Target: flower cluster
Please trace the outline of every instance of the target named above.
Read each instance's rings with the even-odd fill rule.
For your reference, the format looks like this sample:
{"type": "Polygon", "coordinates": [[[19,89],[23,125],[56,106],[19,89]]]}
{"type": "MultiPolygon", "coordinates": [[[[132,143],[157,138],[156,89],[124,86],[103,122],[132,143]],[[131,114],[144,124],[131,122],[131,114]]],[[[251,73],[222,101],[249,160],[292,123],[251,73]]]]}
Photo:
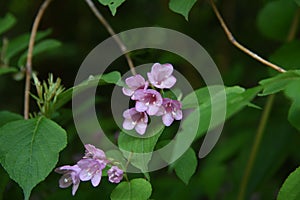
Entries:
{"type": "MultiPolygon", "coordinates": [[[[72,191],[72,195],[75,195],[81,181],[91,181],[92,185],[95,187],[99,185],[101,180],[103,170],[110,162],[106,157],[105,153],[101,150],[90,144],[86,144],[85,147],[86,151],[84,157],[73,166],[67,165],[56,168],[55,172],[63,174],[59,181],[59,186],[62,188],[67,188],[73,184],[72,191]]],[[[107,172],[108,176],[108,180],[112,183],[119,183],[123,178],[123,171],[116,166],[114,164],[107,172]]]]}
{"type": "Polygon", "coordinates": [[[126,95],[131,97],[131,99],[135,101],[135,107],[125,110],[123,114],[124,119],[123,126],[124,129],[129,130],[135,129],[138,134],[143,135],[145,132],[147,127],[148,121],[148,116],[162,116],[162,120],[165,126],[170,126],[174,120],[182,120],[182,105],[180,101],[162,97],[161,93],[155,89],[169,89],[173,87],[176,82],[176,78],[172,75],[173,71],[173,66],[170,64],[163,64],[155,63],[152,67],[151,72],[147,72],[148,79],[147,81],[139,74],[130,77],[125,80],[127,87],[124,87],[122,91],[126,95]]]}

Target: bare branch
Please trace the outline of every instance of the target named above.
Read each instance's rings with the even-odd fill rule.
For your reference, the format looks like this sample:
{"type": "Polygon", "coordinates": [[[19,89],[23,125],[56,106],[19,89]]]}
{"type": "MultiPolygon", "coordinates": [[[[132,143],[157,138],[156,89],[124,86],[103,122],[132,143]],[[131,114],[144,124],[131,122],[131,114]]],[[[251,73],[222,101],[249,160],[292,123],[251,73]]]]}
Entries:
{"type": "Polygon", "coordinates": [[[126,47],[119,37],[117,36],[115,32],[103,16],[95,6],[92,0],[85,0],[88,5],[94,14],[97,18],[102,24],[109,33],[114,39],[120,48],[121,50],[124,54],[126,58],[128,64],[130,68],[132,74],[134,75],[136,74],[134,66],[132,60],[129,55],[130,54],[126,53],[127,48],[126,47]]]}
{"type": "Polygon", "coordinates": [[[41,6],[35,18],[31,32],[28,48],[27,58],[26,65],[26,72],[25,85],[24,104],[24,118],[27,119],[28,119],[29,115],[29,111],[30,91],[30,84],[32,69],[32,57],[35,39],[39,24],[45,11],[51,2],[53,0],[45,0],[43,4],[41,6]]]}
{"type": "Polygon", "coordinates": [[[228,28],[222,17],[215,4],[214,0],[210,0],[211,5],[215,14],[219,21],[228,39],[231,43],[239,49],[253,58],[267,66],[272,68],[282,73],[286,72],[286,70],[266,60],[248,49],[242,45],[237,41],[236,41],[234,37],[228,28]]]}

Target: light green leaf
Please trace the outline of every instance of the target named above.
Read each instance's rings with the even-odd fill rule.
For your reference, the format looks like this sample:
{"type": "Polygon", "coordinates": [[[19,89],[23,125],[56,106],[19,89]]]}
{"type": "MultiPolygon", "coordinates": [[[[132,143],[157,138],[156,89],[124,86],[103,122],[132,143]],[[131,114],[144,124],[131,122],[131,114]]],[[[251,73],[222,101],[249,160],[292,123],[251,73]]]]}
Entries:
{"type": "MultiPolygon", "coordinates": [[[[5,57],[6,60],[10,60],[12,57],[25,50],[28,46],[30,35],[31,34],[27,33],[22,35],[21,35],[9,41],[5,57]]],[[[44,38],[51,34],[51,29],[47,29],[49,30],[41,31],[37,32],[36,39],[35,37],[35,42],[39,41],[44,38]]]]}
{"type": "Polygon", "coordinates": [[[121,86],[125,85],[124,84],[121,80],[121,75],[119,72],[115,71],[105,74],[101,75],[99,75],[95,77],[90,77],[88,80],[84,81],[78,85],[71,88],[70,88],[59,95],[56,104],[56,109],[60,108],[72,99],[73,92],[74,92],[78,93],[87,89],[92,85],[95,85],[95,83],[99,85],[111,84],[115,84],[121,86]],[[100,81],[98,83],[98,81],[100,77],[100,81]]]}
{"type": "MultiPolygon", "coordinates": [[[[48,50],[56,48],[60,46],[62,44],[58,41],[53,39],[49,39],[42,41],[36,45],[33,51],[33,56],[35,56],[48,50]]],[[[23,53],[18,62],[18,66],[20,67],[25,65],[26,60],[27,56],[27,51],[23,53]]]]}
{"type": "Polygon", "coordinates": [[[170,0],[169,3],[169,8],[176,13],[178,13],[184,16],[187,21],[188,21],[188,16],[190,11],[194,5],[197,1],[198,0],[170,0]]]}
{"type": "Polygon", "coordinates": [[[262,93],[259,95],[263,96],[273,94],[279,92],[283,90],[291,83],[295,80],[300,80],[300,70],[292,70],[278,75],[274,77],[263,80],[259,82],[260,84],[261,86],[262,84],[263,89],[262,93]]]}
{"type": "Polygon", "coordinates": [[[19,120],[23,118],[21,115],[7,111],[0,111],[0,127],[12,121],[19,120]]]}
{"type": "Polygon", "coordinates": [[[126,1],[124,0],[98,0],[102,5],[107,6],[108,6],[113,16],[115,15],[118,7],[124,2],[126,1]]]}
{"type": "Polygon", "coordinates": [[[16,19],[12,14],[8,13],[4,16],[4,17],[0,19],[0,35],[8,30],[16,23],[16,19]]]}
{"type": "MultiPolygon", "coordinates": [[[[118,145],[124,156],[128,159],[130,158],[130,163],[134,166],[141,170],[143,172],[147,172],[148,168],[148,164],[151,159],[152,155],[152,153],[157,142],[164,129],[160,127],[159,129],[159,127],[156,129],[149,130],[155,134],[152,136],[143,138],[131,136],[127,133],[121,132],[118,139],[118,145]]],[[[145,134],[149,134],[148,132],[145,134]]]]}
{"type": "Polygon", "coordinates": [[[190,148],[174,163],[173,167],[175,170],[177,176],[186,184],[188,184],[190,179],[195,172],[197,167],[198,160],[195,151],[191,148],[190,148]]]}
{"type": "Polygon", "coordinates": [[[17,69],[12,67],[7,67],[9,68],[0,68],[0,76],[5,74],[14,73],[18,71],[17,69]]]}
{"type": "Polygon", "coordinates": [[[299,191],[300,185],[300,167],[298,167],[295,171],[290,174],[283,184],[280,190],[278,195],[277,200],[299,200],[300,198],[300,189],[299,191]]]}
{"type": "Polygon", "coordinates": [[[8,123],[0,128],[0,162],[11,178],[18,183],[23,190],[24,194],[26,200],[29,199],[31,191],[37,184],[45,179],[55,166],[58,160],[59,153],[66,145],[66,131],[54,122],[43,117],[26,120],[19,120],[8,123]]]}
{"type": "Polygon", "coordinates": [[[136,178],[138,179],[134,179],[129,182],[121,182],[112,192],[110,198],[111,196],[111,200],[147,200],[150,198],[152,191],[152,187],[150,183],[144,179],[140,178],[136,178]]]}
{"type": "Polygon", "coordinates": [[[300,131],[300,94],[299,90],[300,86],[300,79],[294,81],[287,86],[284,92],[286,96],[292,100],[293,102],[289,110],[288,117],[289,122],[296,128],[300,131]]]}
{"type": "Polygon", "coordinates": [[[259,13],[258,15],[257,24],[259,29],[262,34],[269,38],[282,41],[285,41],[288,35],[293,18],[297,9],[297,7],[293,0],[274,0],[276,1],[271,1],[267,3],[259,13]]]}

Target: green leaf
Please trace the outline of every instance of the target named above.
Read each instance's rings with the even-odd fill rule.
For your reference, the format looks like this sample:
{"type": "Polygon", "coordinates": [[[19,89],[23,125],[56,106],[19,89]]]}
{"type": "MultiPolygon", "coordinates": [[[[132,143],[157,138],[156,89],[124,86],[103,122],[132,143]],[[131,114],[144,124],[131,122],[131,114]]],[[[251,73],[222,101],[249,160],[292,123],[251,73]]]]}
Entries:
{"type": "MultiPolygon", "coordinates": [[[[42,41],[36,45],[33,51],[33,56],[35,56],[48,50],[56,48],[60,46],[62,44],[58,41],[53,39],[49,39],[42,41]]],[[[26,60],[27,56],[27,51],[23,53],[18,62],[18,66],[20,67],[25,65],[26,60]]]]}
{"type": "Polygon", "coordinates": [[[296,5],[300,6],[300,0],[293,0],[298,4],[296,5]]]}
{"type": "Polygon", "coordinates": [[[300,52],[300,41],[298,40],[293,41],[288,43],[286,43],[279,48],[271,55],[270,60],[275,63],[279,65],[284,67],[284,69],[289,70],[295,69],[299,69],[300,67],[300,58],[298,52],[300,52]]]}
{"type": "Polygon", "coordinates": [[[260,31],[263,35],[269,38],[282,41],[285,41],[288,35],[297,7],[293,0],[278,0],[274,1],[271,1],[267,3],[259,13],[258,16],[257,24],[260,31]]]}
{"type": "Polygon", "coordinates": [[[300,131],[300,95],[299,91],[300,85],[300,79],[294,81],[287,86],[284,92],[286,96],[290,98],[293,102],[289,110],[288,117],[289,122],[296,128],[300,131]]]}
{"type": "Polygon", "coordinates": [[[4,17],[0,19],[0,35],[8,30],[16,23],[16,19],[12,14],[8,13],[4,16],[4,17]]]}
{"type": "MultiPolygon", "coordinates": [[[[124,156],[128,159],[130,158],[130,163],[134,166],[141,170],[143,172],[147,172],[148,168],[148,164],[151,159],[152,155],[152,153],[158,140],[164,129],[160,127],[160,130],[158,126],[158,128],[151,129],[150,131],[154,133],[154,135],[149,137],[142,138],[133,136],[131,136],[127,133],[121,132],[118,139],[118,145],[124,156]]],[[[146,134],[150,134],[147,131],[146,134]]]]}
{"type": "Polygon", "coordinates": [[[7,111],[0,111],[0,127],[6,124],[7,123],[17,120],[19,120],[23,118],[21,115],[7,111]]]}
{"type": "Polygon", "coordinates": [[[71,88],[70,88],[59,95],[56,104],[56,109],[60,108],[72,99],[73,92],[74,92],[78,93],[87,89],[92,85],[95,85],[95,83],[99,85],[111,84],[115,84],[121,86],[125,85],[124,84],[121,80],[121,75],[119,72],[115,71],[105,74],[101,75],[99,75],[95,77],[91,77],[87,80],[84,81],[78,85],[71,88]],[[99,79],[99,83],[98,81],[99,79]]]}
{"type": "Polygon", "coordinates": [[[118,7],[124,2],[126,1],[124,0],[98,0],[102,5],[107,6],[108,6],[113,16],[115,15],[118,7]]]}
{"type": "Polygon", "coordinates": [[[285,181],[280,190],[278,195],[277,200],[296,200],[300,199],[300,189],[299,191],[300,185],[300,167],[298,167],[295,171],[291,173],[285,181]]]}
{"type": "Polygon", "coordinates": [[[173,166],[175,170],[177,176],[186,184],[188,184],[190,179],[195,172],[197,167],[197,159],[198,161],[195,151],[191,148],[189,148],[174,164],[173,166]]]}
{"type": "MultiPolygon", "coordinates": [[[[27,33],[22,35],[21,35],[9,41],[5,57],[6,60],[10,60],[11,58],[27,48],[29,43],[30,35],[31,34],[27,33]]],[[[37,32],[36,39],[35,37],[35,42],[39,41],[44,38],[51,34],[51,29],[47,29],[49,30],[41,31],[37,32]]]]}
{"type": "Polygon", "coordinates": [[[150,183],[144,179],[140,178],[136,178],[138,179],[134,179],[129,182],[121,182],[112,192],[110,198],[111,196],[111,200],[147,200],[150,198],[152,191],[152,187],[150,183]]]}
{"type": "Polygon", "coordinates": [[[187,21],[188,21],[188,16],[190,11],[194,5],[197,1],[198,0],[170,0],[169,3],[169,8],[176,13],[178,13],[184,16],[187,21]]]}
{"type": "Polygon", "coordinates": [[[0,68],[0,76],[5,74],[14,73],[18,71],[16,68],[10,67],[8,68],[0,68]]]}
{"type": "Polygon", "coordinates": [[[66,145],[66,131],[54,122],[43,117],[27,120],[19,120],[8,123],[0,128],[0,162],[11,178],[18,183],[24,192],[25,200],[29,199],[31,191],[37,184],[45,179],[55,166],[58,160],[59,153],[66,145]]]}

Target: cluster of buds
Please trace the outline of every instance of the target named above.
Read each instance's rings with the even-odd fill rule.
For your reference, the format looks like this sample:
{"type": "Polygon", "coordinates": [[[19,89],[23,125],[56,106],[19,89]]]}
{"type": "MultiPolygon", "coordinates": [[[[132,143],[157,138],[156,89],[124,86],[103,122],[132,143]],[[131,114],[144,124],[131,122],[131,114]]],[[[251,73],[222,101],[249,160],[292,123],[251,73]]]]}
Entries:
{"type": "Polygon", "coordinates": [[[63,174],[59,181],[59,186],[62,188],[67,188],[73,184],[72,191],[72,195],[75,195],[81,181],[91,181],[92,185],[95,187],[99,185],[102,177],[102,171],[109,165],[112,167],[107,171],[108,179],[111,183],[119,183],[123,178],[123,171],[116,166],[111,164],[111,163],[106,157],[105,153],[101,150],[90,144],[86,144],[85,147],[86,151],[84,157],[73,166],[67,165],[56,168],[55,172],[63,174]]]}
{"type": "Polygon", "coordinates": [[[131,99],[135,101],[135,107],[125,110],[123,114],[124,119],[123,126],[124,130],[130,130],[135,129],[137,133],[141,135],[145,134],[148,122],[148,116],[162,116],[162,121],[165,126],[170,126],[174,120],[182,120],[182,105],[180,101],[162,97],[161,93],[157,91],[159,89],[161,92],[164,89],[169,89],[173,87],[176,82],[176,78],[172,75],[173,71],[173,66],[170,64],[163,64],[155,63],[152,67],[151,72],[147,72],[148,79],[147,81],[139,74],[129,77],[125,81],[127,86],[122,89],[124,94],[131,97],[131,99]]]}

